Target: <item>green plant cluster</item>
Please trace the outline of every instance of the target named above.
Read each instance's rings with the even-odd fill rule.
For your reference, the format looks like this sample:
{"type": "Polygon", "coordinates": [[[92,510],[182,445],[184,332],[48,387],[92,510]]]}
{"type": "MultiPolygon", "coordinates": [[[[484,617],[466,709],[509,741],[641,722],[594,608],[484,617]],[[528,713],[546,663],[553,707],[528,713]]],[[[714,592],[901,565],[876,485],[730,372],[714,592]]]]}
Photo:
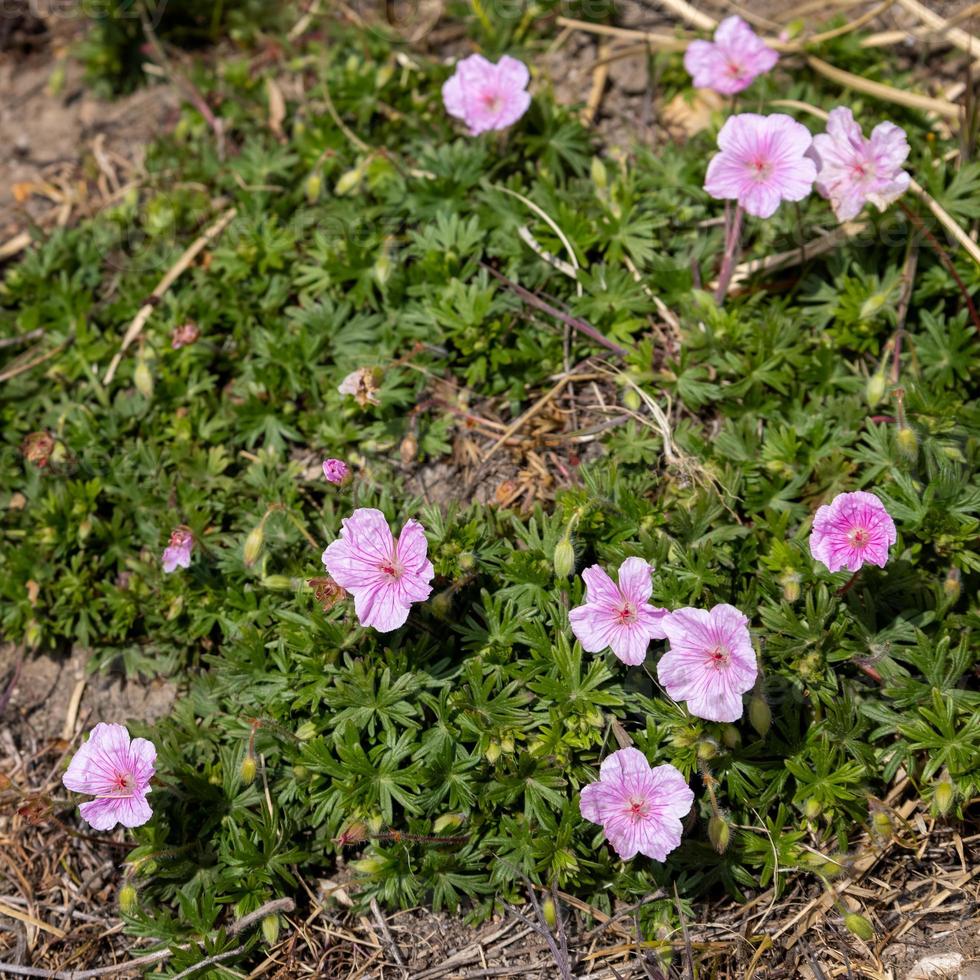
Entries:
{"type": "MultiPolygon", "coordinates": [[[[131,928],[171,940],[212,929],[228,905],[241,914],[330,870],[345,850],[363,899],[489,912],[498,898],[519,899],[528,880],[555,883],[605,909],[670,883],[686,902],[721,887],[734,894],[843,866],[900,771],[937,814],[954,818],[980,790],[980,696],[976,693],[980,503],[980,344],[954,276],[900,210],[869,214],[864,236],[786,271],[757,278],[718,308],[697,285],[713,278],[721,245],[720,208],[700,188],[714,133],[603,162],[589,133],[540,86],[528,116],[504,138],[459,136],[438,99],[446,68],[398,51],[378,33],[348,33],[332,24],[333,40],[285,48],[285,69],[304,78],[304,100],[289,102],[282,137],[269,126],[269,86],[243,56],[196,80],[223,118],[230,151],[220,160],[210,128],[193,109],[148,154],[148,184],[85,226],[58,231],[6,271],[0,291],[0,321],[7,336],[42,327],[55,358],[2,384],[0,626],[5,636],[45,647],[84,643],[102,665],[121,658],[133,678],[171,673],[184,687],[172,716],[153,727],[130,725],[160,748],[151,823],[136,831],[131,860],[141,895],[131,928]],[[518,415],[564,369],[563,329],[491,276],[488,266],[582,318],[629,353],[620,361],[579,333],[571,337],[571,360],[604,355],[626,420],[606,431],[600,453],[550,507],[524,515],[464,502],[439,509],[409,495],[399,451],[409,434],[418,443],[408,470],[447,454],[457,419],[435,392],[445,379],[518,415]],[[580,650],[566,616],[583,595],[580,578],[555,576],[554,551],[571,527],[577,568],[640,555],[655,565],[653,602],[669,608],[730,602],[749,615],[763,673],[752,718],[727,726],[698,720],[662,696],[646,671],[580,650]],[[334,535],[356,501],[425,524],[436,575],[433,600],[414,608],[407,628],[385,636],[360,627],[346,603],[325,612],[306,580],[322,573],[318,552],[334,535]],[[578,792],[626,735],[655,763],[674,763],[698,791],[683,843],[667,862],[620,862],[578,812],[578,792]],[[837,492],[873,488],[900,531],[886,569],[866,568],[850,590],[808,556],[811,514],[837,492]],[[101,381],[128,325],[158,280],[191,241],[231,205],[238,214],[214,245],[163,297],[111,385],[101,381]],[[574,248],[581,288],[524,244],[523,226],[550,255],[567,257],[564,243],[522,197],[548,213],[574,248]],[[200,540],[189,570],[164,576],[159,554],[179,523],[200,540]],[[346,373],[363,366],[381,369],[379,404],[362,407],[336,390],[346,373]],[[891,375],[907,248],[918,248],[897,380],[891,375]],[[315,473],[325,455],[353,463],[356,489],[337,490],[315,473]],[[24,460],[23,439],[40,430],[55,440],[45,466],[24,460]],[[730,834],[722,855],[709,842],[710,788],[730,834]],[[170,331],[193,320],[202,332],[198,342],[173,351],[170,331]],[[674,342],[661,324],[658,300],[678,318],[674,342]],[[638,390],[665,410],[669,433],[648,412],[638,390]],[[263,541],[247,564],[243,544],[260,524],[263,541]],[[337,839],[357,826],[352,848],[337,839]]],[[[910,134],[914,175],[958,221],[976,221],[980,172],[919,114],[889,112],[910,134]]],[[[745,258],[760,258],[836,227],[827,205],[816,197],[751,226],[745,258]]],[[[758,83],[752,98],[789,97],[831,108],[841,92],[801,72],[758,83]]],[[[980,291],[980,269],[941,239],[966,291],[980,291]]],[[[866,129],[886,116],[883,104],[851,101],[866,129]]],[[[647,926],[673,915],[671,904],[646,903],[647,926]]],[[[193,950],[171,959],[175,972],[195,962],[193,950]]],[[[663,76],[685,85],[673,60],[663,76]]],[[[907,202],[941,236],[921,203],[907,202]]]]}

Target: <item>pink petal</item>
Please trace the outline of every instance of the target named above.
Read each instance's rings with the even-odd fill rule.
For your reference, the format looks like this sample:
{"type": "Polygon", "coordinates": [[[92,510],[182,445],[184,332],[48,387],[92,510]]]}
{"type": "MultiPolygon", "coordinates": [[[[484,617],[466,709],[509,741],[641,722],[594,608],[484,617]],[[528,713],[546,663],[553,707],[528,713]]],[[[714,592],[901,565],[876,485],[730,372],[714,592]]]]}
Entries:
{"type": "Polygon", "coordinates": [[[601,607],[588,602],[569,611],[569,620],[573,633],[586,652],[598,653],[610,646],[613,634],[619,622],[611,618],[601,607]]]}
{"type": "Polygon", "coordinates": [[[639,666],[644,662],[650,642],[650,638],[639,623],[626,626],[618,625],[610,632],[609,646],[618,659],[630,666],[639,666]]]}
{"type": "Polygon", "coordinates": [[[582,571],[581,576],[586,586],[586,602],[592,604],[603,603],[616,604],[622,601],[620,590],[601,566],[597,564],[587,567],[582,571]]]}
{"type": "Polygon", "coordinates": [[[397,586],[392,583],[361,590],[355,593],[355,611],[361,624],[372,627],[381,632],[389,632],[405,625],[411,607],[402,601],[397,586]]]}
{"type": "Polygon", "coordinates": [[[651,567],[644,559],[637,557],[631,557],[624,560],[620,566],[618,573],[618,584],[619,590],[625,598],[639,606],[647,602],[652,594],[651,567]]]}

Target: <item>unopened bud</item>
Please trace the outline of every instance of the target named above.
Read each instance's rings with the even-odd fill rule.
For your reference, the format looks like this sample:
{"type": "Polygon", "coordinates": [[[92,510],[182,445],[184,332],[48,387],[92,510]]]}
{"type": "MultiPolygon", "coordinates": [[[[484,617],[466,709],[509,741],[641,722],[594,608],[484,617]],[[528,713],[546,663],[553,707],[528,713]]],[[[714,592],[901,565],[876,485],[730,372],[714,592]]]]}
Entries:
{"type": "Polygon", "coordinates": [[[869,942],[873,940],[875,936],[875,932],[872,925],[868,919],[862,915],[855,913],[849,913],[844,916],[844,923],[847,929],[853,934],[864,941],[869,942]]]}
{"type": "Polygon", "coordinates": [[[430,607],[434,616],[440,620],[447,621],[450,617],[452,610],[452,588],[437,593],[432,599],[430,603],[430,607]]]}
{"type": "Polygon", "coordinates": [[[335,186],[335,194],[338,196],[343,196],[355,190],[360,184],[364,176],[364,170],[363,166],[357,166],[345,172],[339,177],[335,186]]]}
{"type": "Polygon", "coordinates": [[[305,182],[305,192],[308,203],[313,204],[319,199],[322,187],[322,175],[318,172],[310,175],[305,182]]]}
{"type": "Polygon", "coordinates": [[[349,846],[364,842],[368,836],[367,829],[364,823],[356,822],[349,825],[340,835],[335,842],[342,846],[349,846]]]}
{"type": "Polygon", "coordinates": [[[900,453],[909,459],[915,459],[918,451],[918,438],[914,430],[908,426],[900,426],[896,433],[896,443],[900,453]]]}
{"type": "Polygon", "coordinates": [[[697,746],[697,758],[704,760],[708,760],[717,756],[718,752],[718,745],[713,739],[702,739],[697,746]]]}
{"type": "Polygon", "coordinates": [[[642,404],[642,400],[638,391],[634,387],[630,386],[623,392],[623,402],[625,407],[635,412],[639,410],[642,404]]]}
{"type": "Polygon", "coordinates": [[[311,774],[309,769],[305,766],[301,764],[295,764],[292,768],[293,775],[297,782],[304,782],[308,780],[311,774]]]}
{"type": "Polygon", "coordinates": [[[888,840],[892,838],[894,831],[894,825],[888,812],[880,807],[875,807],[871,814],[872,831],[881,839],[888,840]]]}
{"type": "Polygon", "coordinates": [[[40,625],[37,621],[32,619],[27,625],[25,629],[24,642],[29,649],[33,649],[39,646],[42,634],[40,625]]]}
{"type": "Polygon", "coordinates": [[[546,896],[541,903],[542,909],[542,915],[549,929],[555,930],[557,926],[557,910],[552,896],[546,896]]]}
{"type": "Polygon", "coordinates": [[[255,780],[257,772],[257,761],[253,753],[249,750],[243,760],[240,769],[240,777],[243,785],[248,786],[255,780]]]}
{"type": "Polygon", "coordinates": [[[569,536],[565,534],[559,541],[554,549],[553,562],[555,576],[560,579],[566,579],[574,572],[575,562],[575,555],[573,546],[569,536]]]}
{"type": "Polygon", "coordinates": [[[152,398],[154,387],[154,380],[147,361],[144,357],[140,357],[137,361],[133,376],[135,386],[139,393],[148,399],[152,398]]]}
{"type": "Polygon", "coordinates": [[[607,169],[601,159],[597,156],[593,156],[591,164],[591,180],[598,190],[604,190],[608,185],[608,176],[607,169]]]}
{"type": "Polygon", "coordinates": [[[435,820],[433,826],[433,834],[441,834],[448,830],[454,830],[462,826],[465,820],[465,816],[460,813],[452,813],[442,815],[435,820]]]}
{"type": "Polygon", "coordinates": [[[258,559],[262,551],[264,540],[264,521],[260,521],[260,523],[251,530],[246,538],[243,551],[243,556],[246,567],[251,567],[258,559]]]}
{"type": "Polygon", "coordinates": [[[91,533],[92,527],[92,523],[90,519],[86,518],[80,522],[77,531],[78,539],[80,543],[85,541],[91,533]]]}
{"type": "Polygon", "coordinates": [[[869,407],[873,409],[878,406],[884,397],[887,384],[886,378],[883,372],[879,371],[869,377],[866,386],[866,397],[869,407]]]}
{"type": "Polygon", "coordinates": [[[384,868],[385,864],[384,859],[378,856],[369,856],[349,862],[355,870],[364,875],[376,875],[384,868]]]}
{"type": "Polygon", "coordinates": [[[934,789],[934,802],[937,813],[941,816],[948,814],[953,804],[955,797],[955,788],[947,776],[936,783],[934,789]]]}
{"type": "Polygon", "coordinates": [[[771,725],[772,716],[771,711],[764,697],[759,694],[755,694],[750,698],[748,712],[750,724],[761,737],[765,737],[771,725]]]}
{"type": "Polygon", "coordinates": [[[138,896],[136,888],[130,883],[127,882],[120,888],[118,896],[118,902],[120,911],[125,915],[132,916],[136,911],[138,907],[138,896]]]}
{"type": "Polygon", "coordinates": [[[501,740],[501,748],[504,753],[512,754],[515,749],[515,742],[512,736],[504,736],[501,740]]]}
{"type": "Polygon", "coordinates": [[[780,580],[783,590],[783,595],[785,600],[790,603],[796,602],[800,596],[800,586],[801,578],[800,574],[791,569],[786,569],[780,580]]]}
{"type": "Polygon", "coordinates": [[[264,939],[269,946],[273,946],[277,942],[280,931],[280,915],[272,913],[265,916],[262,920],[261,927],[264,939]]]}
{"type": "Polygon", "coordinates": [[[716,814],[709,819],[708,826],[708,833],[709,839],[713,847],[719,854],[723,854],[726,850],[728,846],[730,837],[730,829],[728,824],[721,816],[716,814]]]}
{"type": "Polygon", "coordinates": [[[471,552],[462,552],[457,559],[457,565],[460,571],[465,573],[469,573],[475,570],[477,566],[477,560],[475,555],[471,552]]]}
{"type": "Polygon", "coordinates": [[[808,798],[804,805],[804,814],[808,820],[812,820],[819,816],[822,811],[822,805],[816,798],[808,798]]]}
{"type": "Polygon", "coordinates": [[[742,742],[742,737],[737,727],[731,724],[726,724],[722,732],[722,740],[725,746],[730,750],[738,749],[742,742]]]}
{"type": "Polygon", "coordinates": [[[295,734],[297,738],[302,741],[306,741],[313,738],[317,735],[317,726],[311,721],[306,721],[298,727],[295,734]]]}
{"type": "Polygon", "coordinates": [[[485,752],[485,756],[488,762],[495,765],[501,754],[501,746],[495,741],[491,741],[485,752]]]}
{"type": "Polygon", "coordinates": [[[955,604],[959,599],[961,592],[961,573],[959,569],[951,566],[943,582],[943,590],[945,595],[949,602],[955,604]]]}
{"type": "Polygon", "coordinates": [[[418,441],[414,433],[408,432],[403,439],[400,445],[399,450],[400,457],[404,466],[408,466],[415,462],[419,450],[418,441]]]}
{"type": "Polygon", "coordinates": [[[294,580],[287,576],[279,574],[274,574],[261,577],[261,587],[272,590],[285,591],[294,589],[294,580]]]}

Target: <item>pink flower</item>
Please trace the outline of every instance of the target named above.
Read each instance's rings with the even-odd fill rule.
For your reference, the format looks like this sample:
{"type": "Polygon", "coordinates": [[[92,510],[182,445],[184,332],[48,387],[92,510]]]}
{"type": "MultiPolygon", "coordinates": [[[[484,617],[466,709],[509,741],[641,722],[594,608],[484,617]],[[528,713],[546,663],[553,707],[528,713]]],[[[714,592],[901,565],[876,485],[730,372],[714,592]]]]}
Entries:
{"type": "Polygon", "coordinates": [[[722,94],[731,95],[746,89],[756,77],[771,70],[778,61],[778,54],[767,46],[739,16],[729,16],[718,25],[712,42],[697,40],[690,42],[684,57],[684,64],[696,87],[712,89],[722,94]]]}
{"type": "Polygon", "coordinates": [[[661,624],[668,611],[648,604],[652,591],[650,564],[640,558],[632,557],[625,560],[618,570],[618,586],[599,565],[594,565],[581,572],[586,585],[586,603],[570,610],[569,619],[574,634],[587,652],[596,653],[609,648],[624,663],[635,667],[643,663],[651,639],[662,639],[665,635],[661,624]]]}
{"type": "Polygon", "coordinates": [[[611,754],[601,764],[600,779],[582,788],[579,811],[585,819],[603,826],[606,837],[620,858],[627,860],[640,853],[662,862],[680,843],[682,834],[681,820],[689,812],[695,797],[682,775],[674,766],[667,764],[652,768],[642,752],[634,748],[625,748],[611,754]]]}
{"type": "Polygon", "coordinates": [[[188,345],[195,343],[200,337],[200,331],[197,325],[192,321],[188,321],[172,329],[171,342],[172,349],[176,350],[188,345]]]}
{"type": "Polygon", "coordinates": [[[423,526],[413,519],[406,522],[396,543],[383,514],[378,509],[360,508],[343,521],[340,536],[323,551],[322,560],[328,572],[339,586],[354,595],[356,615],[363,626],[372,626],[380,632],[392,631],[405,623],[412,603],[427,600],[432,590],[433,566],[426,556],[427,544],[423,526]]]}
{"type": "Polygon", "coordinates": [[[474,54],[457,62],[454,74],[443,85],[442,91],[444,106],[449,114],[464,121],[469,128],[469,133],[474,136],[487,131],[501,130],[515,123],[529,108],[531,97],[526,90],[529,80],[529,70],[520,60],[504,55],[496,65],[478,54],[474,54]]]}
{"type": "Polygon", "coordinates": [[[797,201],[804,199],[810,193],[816,174],[816,165],[806,154],[811,145],[812,137],[806,127],[784,114],[760,115],[751,112],[730,117],[719,132],[718,143],[720,150],[709,162],[704,188],[714,198],[737,200],[747,213],[759,217],[767,218],[774,214],[782,200],[797,201]]]}
{"type": "Polygon", "coordinates": [[[169,542],[162,555],[162,565],[164,573],[173,573],[177,567],[186,568],[190,565],[193,542],[193,534],[187,527],[179,526],[172,531],[169,542]]]}
{"type": "Polygon", "coordinates": [[[742,694],[752,688],[757,676],[757,661],[747,626],[748,620],[739,610],[728,604],[718,604],[709,611],[688,607],[670,613],[662,625],[671,645],[658,664],[658,678],[670,697],[678,701],[686,701],[689,710],[694,716],[713,721],[736,722],[743,713],[742,694]]]}
{"type": "Polygon", "coordinates": [[[857,216],[868,201],[882,211],[908,189],[911,177],[900,168],[911,151],[904,130],[889,121],[875,127],[869,138],[865,138],[850,108],[838,107],[830,112],[827,123],[827,132],[814,137],[811,153],[819,166],[815,188],[824,197],[829,199],[834,212],[839,221],[849,220],[857,216]]]}
{"type": "Polygon", "coordinates": [[[811,555],[834,573],[843,568],[856,573],[866,562],[883,568],[888,559],[890,546],[897,541],[896,527],[893,520],[876,495],[862,491],[838,494],[830,504],[821,506],[815,515],[809,540],[811,555]]]}
{"type": "Polygon", "coordinates": [[[333,458],[328,458],[322,464],[323,472],[326,479],[331,483],[337,485],[343,484],[348,477],[350,472],[348,465],[344,461],[333,458]]]}
{"type": "Polygon", "coordinates": [[[80,815],[96,830],[109,831],[119,823],[126,827],[135,827],[146,823],[153,814],[145,796],[151,791],[149,783],[155,771],[156,749],[150,741],[142,738],[131,739],[128,731],[123,725],[100,723],[93,728],[88,739],[73,757],[63,777],[63,783],[67,789],[96,797],[93,801],[80,804],[80,815]]]}

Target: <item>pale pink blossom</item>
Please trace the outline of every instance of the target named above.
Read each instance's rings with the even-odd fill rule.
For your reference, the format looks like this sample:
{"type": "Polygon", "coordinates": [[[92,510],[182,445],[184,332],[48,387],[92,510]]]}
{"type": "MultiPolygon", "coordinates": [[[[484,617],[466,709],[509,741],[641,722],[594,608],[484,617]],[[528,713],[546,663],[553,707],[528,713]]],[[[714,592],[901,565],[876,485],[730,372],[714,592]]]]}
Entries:
{"type": "Polygon", "coordinates": [[[658,664],[658,679],[672,699],[687,702],[688,709],[693,715],[711,721],[736,722],[743,713],[742,694],[752,688],[758,673],[757,660],[747,625],[749,620],[739,610],[729,604],[719,604],[708,610],[687,607],[670,613],[663,625],[670,646],[658,664]]]}
{"type": "Polygon", "coordinates": [[[910,184],[910,175],[901,169],[911,150],[904,130],[890,122],[883,122],[874,128],[869,139],[865,138],[849,107],[837,107],[829,113],[826,132],[814,137],[811,153],[818,165],[815,189],[829,201],[837,219],[842,222],[855,218],[869,201],[882,211],[905,192],[910,184]]]}
{"type": "Polygon", "coordinates": [[[628,860],[640,853],[662,862],[680,844],[682,835],[681,819],[689,813],[694,800],[694,795],[681,773],[672,765],[666,764],[652,768],[643,753],[634,748],[625,748],[611,754],[601,763],[600,780],[583,787],[580,800],[580,813],[587,820],[602,825],[607,839],[621,859],[628,860]]]}
{"type": "Polygon", "coordinates": [[[339,586],[353,594],[356,613],[361,624],[386,633],[405,624],[412,603],[426,601],[432,590],[433,566],[427,558],[427,544],[424,529],[418,521],[410,520],[406,522],[396,543],[382,511],[370,508],[358,508],[350,517],[343,520],[340,536],[323,551],[322,560],[328,572],[339,586]]]}
{"type": "Polygon", "coordinates": [[[151,742],[143,738],[131,739],[128,731],[123,725],[99,723],[92,730],[87,741],[81,746],[69,764],[62,780],[67,789],[95,797],[92,801],[80,804],[80,814],[95,830],[109,831],[119,823],[126,827],[135,827],[146,823],[153,814],[145,796],[152,790],[149,784],[155,772],[156,749],[151,742]]]}
{"type": "Polygon", "coordinates": [[[843,569],[856,573],[866,562],[883,568],[888,560],[890,546],[896,543],[897,531],[893,520],[877,495],[862,491],[837,494],[830,504],[821,506],[815,515],[809,540],[811,555],[833,572],[843,569]]]}
{"type": "Polygon", "coordinates": [[[161,560],[164,573],[172,573],[179,567],[186,569],[190,564],[193,545],[193,534],[189,529],[183,526],[179,526],[172,531],[168,545],[164,550],[161,560]]]}
{"type": "Polygon", "coordinates": [[[457,62],[454,74],[443,85],[442,91],[444,106],[449,114],[464,121],[468,127],[470,135],[505,129],[517,121],[528,109],[532,98],[526,90],[529,80],[528,68],[514,57],[504,56],[495,64],[476,53],[457,62]]]}
{"type": "Polygon", "coordinates": [[[652,591],[651,566],[640,557],[630,557],[620,565],[617,585],[600,565],[592,565],[581,573],[586,586],[586,602],[570,611],[569,619],[573,632],[587,652],[597,653],[609,648],[624,663],[635,667],[643,663],[651,639],[662,639],[665,635],[661,624],[668,611],[649,604],[652,591]]]}
{"type": "Polygon", "coordinates": [[[806,127],[784,114],[761,115],[753,113],[745,113],[729,117],[718,135],[719,152],[709,161],[704,188],[714,198],[735,200],[747,213],[758,217],[767,218],[774,214],[782,201],[800,201],[810,194],[816,174],[816,165],[806,154],[812,143],[811,134],[806,127]]]}
{"type": "Polygon", "coordinates": [[[684,64],[696,87],[712,89],[722,94],[731,95],[744,90],[758,76],[771,70],[778,60],[778,54],[767,46],[745,21],[734,15],[726,18],[718,25],[712,41],[695,40],[690,43],[684,56],[684,64]]]}
{"type": "Polygon", "coordinates": [[[350,473],[349,467],[344,461],[334,458],[329,458],[323,461],[322,467],[324,475],[328,482],[337,485],[343,484],[347,479],[350,473]]]}

